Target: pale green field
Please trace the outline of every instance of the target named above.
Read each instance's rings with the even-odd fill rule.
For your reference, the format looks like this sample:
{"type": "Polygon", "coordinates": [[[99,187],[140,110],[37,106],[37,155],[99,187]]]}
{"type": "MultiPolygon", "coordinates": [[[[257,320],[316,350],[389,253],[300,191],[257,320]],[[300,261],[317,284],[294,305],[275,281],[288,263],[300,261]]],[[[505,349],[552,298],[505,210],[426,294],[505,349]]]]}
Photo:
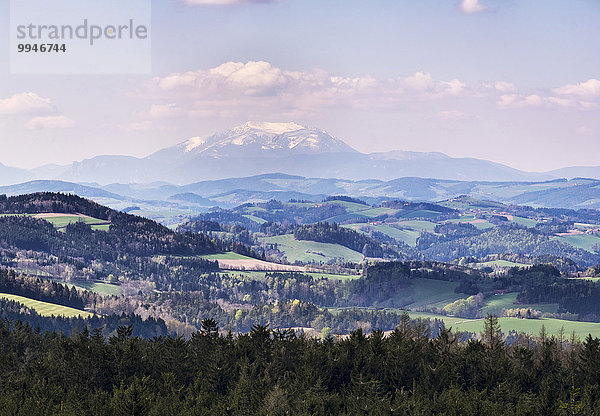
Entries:
{"type": "Polygon", "coordinates": [[[581,279],[582,280],[588,280],[593,282],[597,282],[600,281],[600,277],[580,277],[576,278],[570,278],[573,280],[581,279]]]}
{"type": "Polygon", "coordinates": [[[429,279],[411,279],[411,284],[397,293],[391,295],[394,303],[403,307],[416,308],[425,306],[438,307],[442,307],[459,299],[466,298],[467,295],[453,292],[458,285],[458,282],[451,282],[429,279]]]}
{"type": "Polygon", "coordinates": [[[108,224],[103,224],[91,225],[92,230],[103,231],[109,231],[110,229],[110,224],[106,223],[108,224]]]}
{"type": "MultiPolygon", "coordinates": [[[[457,223],[471,223],[471,222],[476,220],[475,216],[471,214],[466,214],[456,219],[452,219],[448,220],[448,222],[457,223]]],[[[476,227],[478,229],[483,230],[495,227],[495,225],[486,220],[487,221],[474,223],[472,225],[476,227]]]]}
{"type": "MultiPolygon", "coordinates": [[[[462,210],[473,208],[499,208],[504,207],[502,203],[481,199],[470,197],[465,198],[461,198],[457,200],[450,200],[439,203],[439,205],[445,206],[451,208],[462,210]]],[[[497,186],[493,186],[494,191],[496,191],[497,186]]],[[[482,185],[481,188],[485,190],[485,185],[482,185]]]]}
{"type": "Polygon", "coordinates": [[[409,245],[414,247],[416,245],[416,241],[420,235],[419,231],[408,229],[400,229],[388,224],[372,224],[357,223],[353,224],[346,224],[341,226],[360,232],[367,234],[359,229],[362,227],[367,227],[382,233],[399,241],[401,241],[409,245]]]}
{"type": "Polygon", "coordinates": [[[120,296],[120,286],[116,284],[112,284],[96,281],[75,280],[71,282],[66,282],[62,280],[58,279],[54,279],[50,278],[52,279],[48,279],[67,286],[89,291],[102,295],[109,296],[120,296]]]}
{"type": "Polygon", "coordinates": [[[595,224],[585,223],[574,223],[575,228],[579,229],[584,231],[591,228],[599,228],[600,226],[595,224]]]}
{"type": "MultiPolygon", "coordinates": [[[[69,284],[81,289],[84,289],[96,293],[103,295],[112,296],[120,296],[120,287],[119,285],[100,282],[88,281],[90,282],[82,281],[77,281],[69,284]]],[[[63,281],[59,283],[64,283],[63,281]]]]}
{"type": "MultiPolygon", "coordinates": [[[[309,275],[316,279],[328,279],[344,281],[349,280],[357,279],[361,277],[361,275],[335,274],[328,273],[322,272],[299,272],[305,275],[309,275]]],[[[226,274],[233,275],[239,275],[246,276],[253,280],[263,280],[265,276],[265,271],[231,271],[226,274]]],[[[287,273],[285,272],[279,272],[282,273],[287,273]]]]}
{"type": "Polygon", "coordinates": [[[367,219],[371,218],[362,214],[362,212],[352,212],[344,214],[343,214],[328,218],[324,221],[332,223],[337,223],[349,221],[354,221],[363,219],[367,219]]]}
{"type": "Polygon", "coordinates": [[[79,316],[86,318],[93,316],[90,312],[84,311],[64,306],[41,301],[36,300],[16,295],[0,293],[0,298],[2,298],[18,302],[34,310],[39,314],[43,316],[56,316],[75,317],[79,316]]]}
{"type": "Polygon", "coordinates": [[[253,206],[245,208],[245,211],[250,212],[266,212],[268,211],[264,208],[255,206],[253,206]]]}
{"type": "Polygon", "coordinates": [[[533,219],[525,218],[521,217],[513,216],[513,222],[520,225],[530,228],[534,228],[538,223],[539,222],[533,219]]]}
{"type": "Polygon", "coordinates": [[[242,216],[253,221],[259,224],[262,224],[268,222],[264,219],[253,215],[244,215],[242,216]]]}
{"type": "Polygon", "coordinates": [[[382,207],[378,208],[374,208],[365,210],[359,212],[363,215],[372,218],[377,217],[383,215],[392,215],[398,212],[399,211],[398,209],[394,209],[382,207]]]}
{"type": "Polygon", "coordinates": [[[397,223],[399,226],[412,229],[418,231],[428,231],[426,232],[434,233],[435,228],[437,224],[429,221],[415,220],[411,220],[409,221],[402,221],[397,223]]]}
{"type": "Polygon", "coordinates": [[[527,267],[531,265],[517,263],[505,260],[492,260],[494,261],[489,261],[480,263],[476,263],[476,267],[484,267],[488,266],[492,267],[497,266],[505,268],[512,267],[527,267]]]}
{"type": "Polygon", "coordinates": [[[466,214],[464,215],[463,215],[458,218],[453,219],[449,219],[448,222],[458,223],[463,222],[468,222],[473,221],[476,219],[474,215],[470,214],[466,214]]]}
{"type": "Polygon", "coordinates": [[[263,241],[270,243],[277,243],[277,248],[284,253],[288,261],[292,263],[296,261],[307,262],[324,262],[336,258],[343,258],[349,261],[356,262],[360,262],[363,258],[362,254],[337,244],[324,243],[300,240],[295,240],[292,234],[277,236],[265,238],[263,241]]]}
{"type": "Polygon", "coordinates": [[[477,229],[484,230],[495,227],[495,225],[487,221],[486,222],[478,223],[473,224],[477,229]]]}
{"type": "Polygon", "coordinates": [[[67,225],[79,222],[82,222],[90,225],[92,229],[97,230],[107,231],[110,226],[110,222],[103,220],[91,217],[83,217],[75,215],[69,216],[63,216],[49,217],[41,218],[47,221],[54,225],[58,229],[64,229],[67,225]]]}
{"type": "MultiPolygon", "coordinates": [[[[575,332],[576,337],[582,340],[589,334],[595,337],[600,337],[600,323],[596,323],[562,320],[549,318],[535,319],[503,318],[498,318],[501,331],[505,334],[511,331],[515,331],[532,335],[539,335],[543,325],[546,331],[547,336],[557,336],[563,327],[565,339],[569,339],[571,334],[575,332]]],[[[484,318],[473,319],[469,319],[419,312],[407,311],[411,319],[437,319],[443,321],[447,329],[451,328],[453,332],[464,331],[464,332],[481,333],[484,327],[484,318]]],[[[336,314],[341,310],[351,308],[327,308],[331,313],[336,314]]],[[[405,310],[390,308],[384,308],[384,310],[397,313],[403,313],[405,310]]],[[[360,308],[363,309],[373,309],[371,308],[360,308]]]]}
{"type": "MultiPolygon", "coordinates": [[[[70,215],[66,216],[46,217],[44,218],[40,218],[49,222],[56,228],[60,230],[65,228],[67,225],[78,222],[83,222],[90,225],[93,230],[109,231],[110,226],[110,222],[103,220],[91,217],[83,217],[75,215],[70,215]]],[[[33,217],[38,214],[0,214],[0,217],[13,216],[28,216],[33,217]]]]}
{"type": "Polygon", "coordinates": [[[374,229],[387,235],[395,239],[403,242],[411,246],[416,246],[416,242],[420,235],[420,231],[405,229],[399,229],[387,224],[381,224],[373,226],[374,229]]]}
{"type": "Polygon", "coordinates": [[[209,260],[234,260],[253,259],[250,257],[246,256],[232,252],[226,252],[228,253],[223,253],[200,256],[203,258],[209,260]]]}
{"type": "Polygon", "coordinates": [[[417,211],[412,211],[404,215],[401,216],[404,218],[434,218],[439,216],[440,214],[439,212],[428,210],[415,210],[417,211]]]}
{"type": "Polygon", "coordinates": [[[483,315],[492,314],[497,316],[501,315],[503,309],[525,308],[529,308],[540,311],[543,313],[556,313],[559,304],[517,304],[517,297],[518,293],[507,293],[502,295],[494,295],[485,300],[485,304],[481,309],[483,315]]]}
{"type": "Polygon", "coordinates": [[[334,201],[330,201],[324,202],[321,204],[326,205],[338,205],[342,206],[346,208],[348,212],[363,211],[371,209],[371,206],[368,205],[351,202],[341,201],[336,200],[334,201]]]}
{"type": "MultiPolygon", "coordinates": [[[[548,335],[557,335],[562,327],[564,327],[565,337],[568,338],[573,331],[581,340],[590,334],[595,337],[600,337],[600,323],[594,323],[562,320],[546,318],[540,319],[498,318],[501,329],[504,334],[512,330],[537,336],[540,332],[543,324],[548,335]]],[[[444,321],[446,328],[452,328],[453,331],[465,331],[478,333],[482,331],[484,326],[484,319],[466,319],[425,313],[409,312],[410,318],[422,318],[439,319],[444,321]]]]}
{"type": "Polygon", "coordinates": [[[571,245],[575,247],[580,248],[592,252],[594,252],[593,248],[596,244],[600,246],[600,237],[595,235],[569,235],[565,236],[561,236],[557,237],[557,240],[571,245]]]}

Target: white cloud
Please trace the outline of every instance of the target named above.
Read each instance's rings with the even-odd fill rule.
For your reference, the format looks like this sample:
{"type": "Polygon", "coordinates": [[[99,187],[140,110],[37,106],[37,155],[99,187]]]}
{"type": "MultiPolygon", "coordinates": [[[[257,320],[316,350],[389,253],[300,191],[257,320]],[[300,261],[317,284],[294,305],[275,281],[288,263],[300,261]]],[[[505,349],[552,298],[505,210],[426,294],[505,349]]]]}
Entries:
{"type": "Polygon", "coordinates": [[[155,118],[171,118],[179,116],[184,114],[184,111],[174,103],[168,103],[170,104],[156,105],[151,105],[149,112],[150,117],[155,118]]]}
{"type": "Polygon", "coordinates": [[[600,97],[600,80],[594,79],[590,79],[587,81],[576,84],[568,84],[553,90],[554,93],[560,95],[565,95],[585,97],[589,98],[594,97],[600,97]]]}
{"type": "Polygon", "coordinates": [[[233,111],[249,115],[260,111],[271,110],[277,114],[312,114],[324,108],[396,109],[417,105],[420,101],[441,100],[464,95],[469,88],[457,78],[447,81],[435,79],[429,72],[420,71],[405,77],[380,79],[367,75],[352,77],[332,75],[322,70],[293,71],[276,67],[265,61],[245,62],[228,62],[213,68],[172,74],[154,78],[143,95],[157,103],[149,110],[152,117],[181,115],[177,109],[185,109],[189,116],[194,112],[206,113],[210,111],[222,116],[233,111]]]}
{"type": "Polygon", "coordinates": [[[190,5],[210,5],[215,6],[224,5],[247,4],[272,3],[279,1],[277,0],[184,0],[184,3],[190,5]]]}
{"type": "Polygon", "coordinates": [[[542,96],[535,94],[528,95],[524,94],[504,94],[499,97],[497,104],[500,109],[516,108],[524,108],[528,107],[533,108],[568,108],[591,109],[596,108],[597,104],[592,102],[553,96],[542,96]]]}
{"type": "Polygon", "coordinates": [[[488,83],[484,83],[482,86],[484,89],[497,91],[503,93],[513,93],[517,92],[517,88],[514,83],[510,82],[502,81],[496,81],[494,82],[488,83]]]}
{"type": "Polygon", "coordinates": [[[435,85],[433,78],[430,73],[426,72],[418,72],[408,77],[404,78],[404,81],[408,87],[417,90],[425,91],[433,88],[435,85]]]}
{"type": "Polygon", "coordinates": [[[36,117],[30,120],[26,125],[27,128],[32,130],[51,129],[63,129],[72,128],[76,125],[75,121],[65,116],[59,115],[61,116],[52,116],[36,117]]]}
{"type": "Polygon", "coordinates": [[[479,0],[464,0],[460,3],[460,7],[463,12],[469,14],[480,12],[486,9],[487,8],[483,5],[479,3],[479,0]]]}
{"type": "Polygon", "coordinates": [[[54,107],[50,99],[42,97],[32,92],[26,92],[13,95],[11,97],[4,99],[0,99],[0,114],[15,115],[47,114],[54,112],[54,107]]]}

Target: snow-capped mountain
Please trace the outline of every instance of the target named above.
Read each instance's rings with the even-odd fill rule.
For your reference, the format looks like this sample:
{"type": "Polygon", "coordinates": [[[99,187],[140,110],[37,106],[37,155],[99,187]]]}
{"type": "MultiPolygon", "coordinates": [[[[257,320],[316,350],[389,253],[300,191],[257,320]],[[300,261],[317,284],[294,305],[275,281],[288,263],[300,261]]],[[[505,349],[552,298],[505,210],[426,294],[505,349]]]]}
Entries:
{"type": "Polygon", "coordinates": [[[288,155],[332,153],[355,153],[356,151],[342,141],[333,137],[326,132],[315,128],[307,127],[294,123],[254,122],[248,122],[224,132],[205,137],[193,137],[173,147],[164,149],[149,156],[149,160],[166,161],[174,159],[187,159],[198,157],[222,158],[227,157],[279,157],[288,155]]]}
{"type": "Polygon", "coordinates": [[[473,158],[454,158],[438,152],[429,153],[398,151],[367,154],[361,153],[324,131],[295,123],[249,122],[226,131],[203,137],[194,137],[143,158],[124,156],[99,156],[64,166],[41,167],[30,172],[32,177],[38,179],[57,179],[83,183],[145,183],[161,181],[182,185],[199,181],[250,176],[276,172],[285,174],[312,177],[341,178],[355,180],[371,179],[388,180],[405,177],[435,178],[440,179],[502,181],[551,179],[555,176],[525,172],[492,162],[473,158]]]}

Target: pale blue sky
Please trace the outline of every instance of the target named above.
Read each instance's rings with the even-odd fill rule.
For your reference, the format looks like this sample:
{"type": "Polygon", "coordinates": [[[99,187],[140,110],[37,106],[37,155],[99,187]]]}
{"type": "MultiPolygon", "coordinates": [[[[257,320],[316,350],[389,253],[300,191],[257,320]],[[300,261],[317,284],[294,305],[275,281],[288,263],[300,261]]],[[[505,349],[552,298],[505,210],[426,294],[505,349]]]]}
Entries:
{"type": "MultiPolygon", "coordinates": [[[[480,0],[462,8],[461,1],[338,0],[281,0],[276,2],[217,5],[186,4],[184,0],[155,0],[152,4],[152,75],[10,75],[7,59],[0,60],[0,162],[7,165],[29,167],[50,163],[65,163],[101,154],[131,154],[139,157],[186,139],[231,127],[253,118],[268,121],[294,121],[320,127],[363,152],[392,150],[441,151],[453,156],[485,158],[534,172],[570,165],[596,165],[600,148],[600,7],[598,0],[480,0]]],[[[8,58],[8,3],[3,1],[0,8],[0,47],[8,58]]]]}

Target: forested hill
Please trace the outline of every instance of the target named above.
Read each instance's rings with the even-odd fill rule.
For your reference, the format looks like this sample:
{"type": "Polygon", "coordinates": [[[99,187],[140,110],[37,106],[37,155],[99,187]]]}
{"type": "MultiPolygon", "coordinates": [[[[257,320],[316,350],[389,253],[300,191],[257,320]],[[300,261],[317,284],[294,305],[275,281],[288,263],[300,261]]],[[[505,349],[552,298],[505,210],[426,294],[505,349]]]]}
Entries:
{"type": "Polygon", "coordinates": [[[338,226],[337,223],[330,224],[326,222],[320,222],[315,224],[299,226],[295,229],[294,236],[295,240],[306,240],[326,243],[339,244],[352,250],[359,252],[368,257],[376,257],[380,258],[387,257],[397,258],[400,256],[394,250],[380,243],[368,236],[353,230],[338,226]]]}
{"type": "Polygon", "coordinates": [[[104,220],[108,220],[126,215],[94,202],[76,195],[47,192],[33,193],[8,197],[5,195],[0,195],[0,213],[9,214],[57,213],[80,213],[104,220]]]}
{"type": "Polygon", "coordinates": [[[244,254],[253,254],[250,249],[239,243],[232,243],[209,237],[204,234],[177,233],[160,224],[148,219],[114,210],[78,196],[55,193],[36,193],[11,197],[0,195],[0,240],[6,245],[21,249],[46,251],[58,256],[76,256],[89,259],[100,258],[108,260],[124,255],[145,256],[161,254],[176,255],[198,255],[214,253],[221,251],[235,251],[244,254]],[[63,232],[56,231],[50,223],[26,214],[42,214],[45,213],[70,214],[82,214],[93,218],[110,222],[108,231],[96,231],[84,223],[68,224],[63,232]]]}

